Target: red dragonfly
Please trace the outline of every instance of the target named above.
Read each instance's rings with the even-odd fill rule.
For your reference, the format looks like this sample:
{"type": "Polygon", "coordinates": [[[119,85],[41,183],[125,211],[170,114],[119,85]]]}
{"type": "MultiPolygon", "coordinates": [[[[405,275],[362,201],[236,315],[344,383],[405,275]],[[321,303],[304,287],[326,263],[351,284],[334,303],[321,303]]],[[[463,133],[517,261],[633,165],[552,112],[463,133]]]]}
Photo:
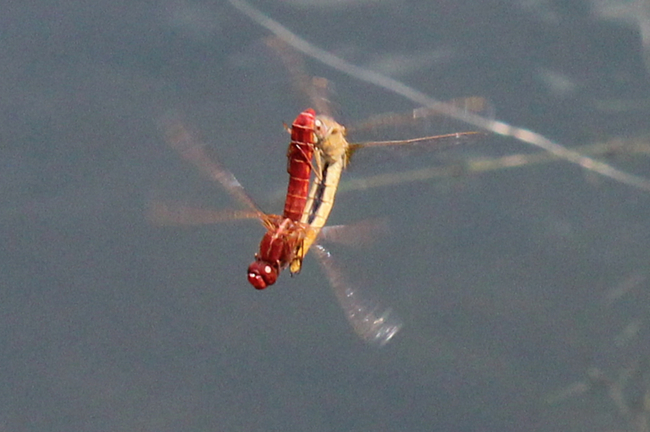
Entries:
{"type": "MultiPolygon", "coordinates": [[[[358,335],[367,342],[379,345],[387,343],[401,327],[401,322],[390,310],[380,307],[377,303],[363,299],[358,289],[346,281],[331,254],[321,245],[314,242],[338,237],[339,241],[353,242],[367,236],[373,224],[358,224],[353,227],[324,227],[333,205],[342,169],[346,166],[352,153],[364,148],[407,146],[418,143],[437,144],[430,148],[439,148],[441,144],[455,143],[475,133],[463,133],[394,141],[349,144],[345,138],[345,128],[326,116],[316,116],[313,110],[307,109],[298,116],[290,129],[292,139],[287,153],[290,178],[283,216],[266,214],[257,206],[234,176],[218,162],[207,155],[201,143],[197,142],[178,120],[168,120],[163,124],[167,140],[172,147],[209,177],[217,181],[238,201],[246,207],[247,211],[213,211],[157,202],[152,205],[152,220],[159,224],[203,224],[235,219],[254,218],[259,220],[267,230],[260,244],[260,250],[248,271],[248,280],[256,289],[263,289],[275,283],[280,272],[289,265],[292,274],[300,271],[302,260],[312,246],[349,321],[358,335]],[[316,154],[315,168],[310,159],[316,154]],[[308,180],[314,171],[311,187],[308,180]]],[[[357,126],[356,130],[388,124],[403,123],[408,119],[427,117],[418,110],[407,116],[391,115],[373,119],[364,125],[357,126]]]]}
{"type": "Polygon", "coordinates": [[[255,257],[255,261],[248,267],[248,281],[258,290],[264,289],[276,282],[279,272],[292,262],[302,262],[303,257],[301,245],[308,229],[303,229],[298,225],[306,204],[312,168],[311,161],[313,154],[315,142],[314,124],[315,120],[315,113],[313,109],[307,109],[298,115],[291,127],[291,140],[287,154],[288,161],[287,170],[290,176],[283,214],[283,220],[277,227],[272,224],[260,243],[260,251],[255,257]]]}
{"type": "MultiPolygon", "coordinates": [[[[206,175],[220,183],[229,194],[248,209],[243,211],[216,211],[159,202],[153,202],[150,211],[150,219],[158,225],[186,225],[207,224],[226,220],[252,218],[258,219],[267,230],[260,244],[260,251],[249,268],[248,280],[257,288],[261,289],[275,282],[280,271],[288,266],[291,261],[299,258],[299,248],[306,237],[317,238],[310,226],[285,216],[294,211],[293,218],[297,214],[297,210],[306,205],[308,183],[304,181],[311,173],[310,149],[300,147],[308,142],[308,133],[314,111],[306,110],[298,116],[292,127],[292,142],[289,148],[289,169],[291,177],[287,201],[292,200],[291,204],[285,204],[285,212],[283,216],[264,213],[247,193],[235,176],[217,161],[207,155],[202,144],[194,139],[181,122],[172,119],[163,122],[166,138],[172,148],[206,175]],[[301,167],[295,170],[291,167],[301,167]]],[[[313,249],[349,321],[357,335],[370,344],[381,346],[385,344],[398,332],[402,325],[401,320],[388,309],[382,307],[377,303],[363,298],[358,289],[346,281],[334,258],[322,245],[318,244],[313,249]]],[[[367,223],[349,227],[336,226],[319,229],[320,239],[327,238],[354,241],[350,238],[362,239],[374,226],[367,223]]]]}
{"type": "MultiPolygon", "coordinates": [[[[168,119],[163,124],[168,143],[185,159],[191,162],[205,174],[220,183],[232,196],[250,210],[246,212],[233,212],[232,217],[257,217],[267,230],[260,243],[259,251],[248,269],[248,281],[257,289],[263,289],[275,283],[281,271],[292,262],[302,261],[303,255],[297,255],[301,245],[310,228],[299,222],[306,203],[311,173],[311,162],[314,146],[314,124],[315,114],[313,110],[308,109],[298,115],[291,128],[291,141],[288,152],[289,161],[288,168],[290,178],[283,215],[265,214],[253,201],[233,174],[206,155],[202,145],[194,140],[192,136],[179,121],[168,119]]],[[[162,203],[154,203],[153,214],[154,219],[160,221],[188,221],[199,216],[197,210],[179,206],[171,207],[162,203]]]]}

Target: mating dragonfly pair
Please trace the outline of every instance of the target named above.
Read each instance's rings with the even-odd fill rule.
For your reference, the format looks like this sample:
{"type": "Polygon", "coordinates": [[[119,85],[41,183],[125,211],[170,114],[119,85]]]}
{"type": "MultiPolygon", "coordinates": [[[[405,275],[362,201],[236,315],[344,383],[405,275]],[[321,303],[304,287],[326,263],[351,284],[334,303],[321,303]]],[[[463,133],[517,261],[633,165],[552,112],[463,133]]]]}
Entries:
{"type": "MultiPolygon", "coordinates": [[[[178,119],[168,119],[162,123],[167,141],[182,157],[192,163],[204,174],[220,183],[225,190],[245,207],[247,211],[232,211],[229,218],[257,218],[266,229],[257,254],[248,269],[248,281],[259,291],[275,283],[281,271],[288,267],[292,274],[297,274],[308,251],[313,249],[329,280],[348,320],[359,337],[371,344],[383,346],[398,332],[403,324],[395,314],[374,302],[363,299],[358,289],[346,281],[328,250],[318,242],[342,227],[325,227],[334,202],[341,174],[353,153],[362,148],[400,146],[422,143],[435,144],[436,149],[442,143],[457,143],[472,135],[480,135],[477,131],[424,137],[406,140],[359,143],[349,143],[346,138],[346,129],[329,116],[319,115],[312,109],[307,109],[298,115],[290,128],[291,140],[287,153],[289,180],[283,215],[266,214],[257,205],[234,175],[216,160],[207,155],[202,144],[195,139],[178,119]]],[[[209,223],[223,219],[223,212],[214,212],[158,202],[152,206],[152,219],[159,224],[186,224],[209,223]]]]}

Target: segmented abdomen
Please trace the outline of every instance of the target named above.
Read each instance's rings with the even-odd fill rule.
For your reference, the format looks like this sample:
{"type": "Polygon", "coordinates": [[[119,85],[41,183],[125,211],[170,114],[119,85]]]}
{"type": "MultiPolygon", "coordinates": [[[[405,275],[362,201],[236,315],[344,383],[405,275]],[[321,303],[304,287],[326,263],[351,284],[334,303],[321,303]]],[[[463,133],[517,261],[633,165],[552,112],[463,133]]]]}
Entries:
{"type": "Polygon", "coordinates": [[[289,146],[287,155],[288,159],[288,165],[287,170],[290,176],[284,210],[283,216],[294,221],[300,221],[307,199],[309,188],[309,183],[312,169],[311,160],[313,155],[315,142],[314,128],[315,114],[314,109],[307,109],[298,115],[291,127],[291,142],[289,146]]]}

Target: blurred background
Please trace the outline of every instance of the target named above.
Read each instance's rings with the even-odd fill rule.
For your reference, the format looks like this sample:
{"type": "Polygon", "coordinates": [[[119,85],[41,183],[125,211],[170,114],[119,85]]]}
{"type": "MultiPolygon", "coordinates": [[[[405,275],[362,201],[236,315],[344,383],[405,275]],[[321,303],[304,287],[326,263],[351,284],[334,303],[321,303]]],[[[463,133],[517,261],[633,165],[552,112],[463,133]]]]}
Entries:
{"type": "MultiPolygon", "coordinates": [[[[168,112],[179,113],[267,212],[280,213],[287,180],[285,155],[288,137],[282,126],[308,106],[283,64],[264,40],[270,35],[225,2],[180,0],[67,1],[7,3],[0,18],[0,171],[2,240],[0,244],[0,430],[5,431],[564,431],[647,431],[650,407],[649,286],[650,195],[564,162],[536,159],[539,151],[517,141],[489,135],[471,145],[389,161],[360,160],[348,172],[330,220],[334,225],[385,216],[391,231],[366,248],[330,247],[351,280],[400,314],[405,328],[383,349],[366,346],[350,329],[319,266],[308,256],[300,276],[285,275],[264,293],[251,289],[244,274],[264,230],[252,220],[197,227],[158,227],[146,222],[147,204],[153,199],[172,199],[218,209],[236,205],[219,186],[207,180],[168,147],[156,122],[168,112]],[[379,187],[368,181],[362,191],[352,185],[381,172],[397,173],[404,181],[379,187]],[[499,158],[515,154],[532,163],[506,170],[499,158]],[[411,171],[452,167],[423,181],[412,181],[411,171]],[[472,169],[474,161],[492,161],[490,171],[472,169]]],[[[650,8],[644,1],[530,0],[286,0],[255,5],[308,40],[352,62],[391,76],[441,100],[478,95],[488,100],[497,119],[534,130],[569,147],[588,152],[627,172],[648,177],[650,8]]],[[[304,59],[309,74],[327,78],[333,85],[332,101],[339,120],[351,124],[386,111],[403,112],[417,107],[401,98],[304,59]]],[[[432,130],[472,130],[457,123],[431,124],[432,130]]]]}

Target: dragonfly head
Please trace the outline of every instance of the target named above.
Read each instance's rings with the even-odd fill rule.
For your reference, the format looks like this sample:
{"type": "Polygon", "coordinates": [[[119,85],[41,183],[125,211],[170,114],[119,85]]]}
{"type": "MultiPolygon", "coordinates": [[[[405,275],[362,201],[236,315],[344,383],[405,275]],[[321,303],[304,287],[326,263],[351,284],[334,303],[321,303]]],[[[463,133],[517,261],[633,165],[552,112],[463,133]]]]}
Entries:
{"type": "Polygon", "coordinates": [[[252,263],[251,263],[248,269],[248,280],[251,285],[258,290],[262,290],[275,283],[278,277],[278,268],[270,263],[257,259],[252,263]]]}
{"type": "Polygon", "coordinates": [[[314,123],[314,130],[318,148],[329,163],[333,163],[340,160],[344,157],[350,144],[346,140],[346,131],[344,127],[328,116],[318,115],[314,123]]]}

